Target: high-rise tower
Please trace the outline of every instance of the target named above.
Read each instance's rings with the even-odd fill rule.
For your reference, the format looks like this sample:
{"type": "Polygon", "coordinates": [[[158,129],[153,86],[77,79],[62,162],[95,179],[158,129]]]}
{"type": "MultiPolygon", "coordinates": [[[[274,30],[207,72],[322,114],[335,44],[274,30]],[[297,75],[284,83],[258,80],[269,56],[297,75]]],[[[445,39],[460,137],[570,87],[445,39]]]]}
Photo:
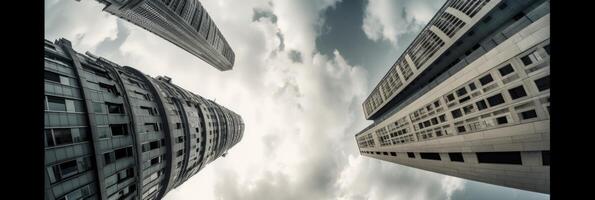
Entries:
{"type": "Polygon", "coordinates": [[[550,112],[550,49],[549,0],[448,0],[388,71],[363,104],[365,117],[375,122],[355,135],[361,155],[435,172],[483,182],[549,194],[550,178],[550,130],[549,126],[550,112]]]}
{"type": "Polygon", "coordinates": [[[45,89],[45,124],[44,128],[45,154],[45,199],[67,200],[72,199],[159,199],[172,189],[178,186],[218,157],[226,154],[229,149],[240,141],[243,135],[244,124],[240,116],[210,100],[203,98],[173,84],[168,76],[152,78],[131,67],[120,66],[104,58],[97,57],[89,53],[85,55],[75,52],[68,40],[61,39],[56,42],[45,41],[44,69],[45,89]]]}
{"type": "Polygon", "coordinates": [[[209,15],[198,0],[96,0],[106,5],[104,10],[114,15],[124,19],[149,31],[167,40],[197,57],[203,60],[214,67],[222,71],[231,70],[234,64],[235,54],[209,15]]]}

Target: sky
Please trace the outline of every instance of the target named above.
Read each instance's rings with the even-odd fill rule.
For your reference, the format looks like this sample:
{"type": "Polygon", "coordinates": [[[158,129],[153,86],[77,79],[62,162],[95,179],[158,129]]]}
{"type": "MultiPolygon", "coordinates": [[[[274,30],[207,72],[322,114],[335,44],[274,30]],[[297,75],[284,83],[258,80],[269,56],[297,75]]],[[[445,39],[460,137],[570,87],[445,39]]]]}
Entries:
{"type": "Polygon", "coordinates": [[[306,199],[378,200],[383,199],[423,200],[428,199],[550,199],[548,195],[466,180],[365,157],[359,155],[354,135],[373,122],[364,120],[361,104],[388,69],[446,0],[439,0],[224,0],[200,0],[236,54],[234,70],[222,72],[165,40],[126,21],[102,11],[103,6],[93,0],[45,0],[45,38],[52,41],[61,38],[70,39],[75,50],[82,53],[87,51],[119,64],[133,67],[151,76],[165,75],[172,78],[173,83],[204,97],[211,99],[241,115],[246,127],[242,140],[228,151],[228,155],[217,159],[183,184],[166,195],[165,200],[213,199],[222,200],[246,199],[250,200],[273,199],[283,200],[306,199]]]}

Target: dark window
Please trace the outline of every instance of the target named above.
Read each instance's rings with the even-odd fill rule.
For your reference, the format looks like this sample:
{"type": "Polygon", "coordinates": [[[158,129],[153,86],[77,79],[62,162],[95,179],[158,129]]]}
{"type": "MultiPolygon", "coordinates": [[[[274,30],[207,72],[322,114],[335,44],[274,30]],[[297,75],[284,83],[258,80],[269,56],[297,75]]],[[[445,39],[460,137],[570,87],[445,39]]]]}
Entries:
{"type": "Polygon", "coordinates": [[[44,71],[44,79],[47,80],[60,83],[60,75],[56,73],[47,71],[44,71]]]}
{"type": "Polygon", "coordinates": [[[66,105],[65,100],[64,98],[49,96],[47,96],[48,106],[48,110],[57,111],[66,111],[66,105]]]}
{"type": "Polygon", "coordinates": [[[488,103],[490,106],[491,107],[499,105],[505,102],[503,96],[500,94],[498,94],[487,98],[488,103]]]}
{"type": "Polygon", "coordinates": [[[448,153],[450,160],[456,162],[464,162],[463,156],[462,153],[448,153]]]}
{"type": "Polygon", "coordinates": [[[500,71],[501,76],[505,76],[513,72],[514,72],[514,70],[512,66],[510,65],[512,64],[509,64],[501,68],[499,68],[499,73],[500,71]]]}
{"type": "Polygon", "coordinates": [[[492,17],[491,16],[487,16],[481,21],[484,23],[489,23],[487,22],[491,21],[492,17]]]}
{"type": "Polygon", "coordinates": [[[437,137],[443,136],[442,135],[442,134],[441,130],[437,130],[435,133],[437,137]]]}
{"type": "Polygon", "coordinates": [[[383,152],[383,155],[388,155],[388,152],[383,152]]]}
{"type": "Polygon", "coordinates": [[[543,91],[549,89],[550,89],[550,80],[549,75],[544,77],[543,77],[534,81],[539,91],[543,91]]]}
{"type": "Polygon", "coordinates": [[[435,101],[434,103],[434,107],[439,107],[440,106],[440,102],[439,101],[435,101]]]}
{"type": "Polygon", "coordinates": [[[106,103],[106,104],[108,108],[108,112],[110,113],[123,114],[124,112],[123,104],[106,103]]]}
{"type": "Polygon", "coordinates": [[[114,151],[115,159],[117,160],[123,158],[132,156],[132,149],[131,147],[128,147],[124,148],[118,149],[114,151]]]}
{"type": "Polygon", "coordinates": [[[176,143],[182,143],[184,140],[184,136],[180,136],[176,138],[176,143]]]}
{"type": "Polygon", "coordinates": [[[451,111],[451,113],[454,119],[455,119],[462,116],[462,113],[460,109],[456,109],[456,110],[451,111]]]}
{"type": "Polygon", "coordinates": [[[160,141],[152,141],[154,142],[150,142],[150,148],[151,150],[155,149],[160,148],[161,144],[160,146],[160,141]]]}
{"type": "Polygon", "coordinates": [[[534,110],[527,110],[529,111],[525,111],[521,113],[521,115],[524,120],[529,119],[536,118],[537,116],[536,111],[534,110]]]}
{"type": "Polygon", "coordinates": [[[497,124],[499,125],[503,124],[507,124],[508,122],[507,118],[504,116],[496,118],[497,124]]]}
{"type": "Polygon", "coordinates": [[[72,160],[59,164],[58,167],[60,172],[60,176],[62,179],[65,178],[69,177],[78,173],[77,161],[76,160],[72,160]]]}
{"type": "Polygon", "coordinates": [[[483,163],[502,164],[513,164],[522,165],[522,162],[520,152],[516,151],[518,152],[480,152],[476,153],[478,160],[479,163],[483,163]]]}
{"type": "Polygon", "coordinates": [[[449,94],[448,96],[447,94],[447,99],[449,102],[454,100],[454,95],[453,94],[449,94]]]}
{"type": "Polygon", "coordinates": [[[415,154],[412,152],[408,152],[407,154],[409,158],[415,158],[415,154]]]}
{"type": "Polygon", "coordinates": [[[422,123],[424,123],[424,127],[428,127],[432,125],[431,124],[429,120],[426,121],[422,123]]]}
{"type": "Polygon", "coordinates": [[[472,91],[476,89],[476,87],[475,82],[474,84],[473,82],[469,84],[470,91],[472,91]]]}
{"type": "Polygon", "coordinates": [[[437,118],[433,118],[431,119],[432,125],[438,124],[438,119],[437,118]]]}
{"type": "Polygon", "coordinates": [[[470,100],[470,96],[466,96],[468,97],[461,98],[459,101],[459,103],[463,103],[469,100],[470,100]]]}
{"type": "Polygon", "coordinates": [[[466,132],[466,130],[464,126],[460,126],[458,127],[457,128],[458,132],[461,133],[466,132]]]}
{"type": "Polygon", "coordinates": [[[527,55],[521,58],[521,60],[525,66],[527,66],[533,63],[534,62],[530,59],[529,55],[532,55],[530,54],[528,55],[527,55]]]}
{"type": "Polygon", "coordinates": [[[470,105],[463,107],[463,110],[465,114],[467,114],[471,113],[473,108],[473,104],[470,104],[470,105]]]}
{"type": "Polygon", "coordinates": [[[519,86],[508,90],[508,91],[510,95],[512,100],[514,100],[523,97],[527,96],[527,92],[526,94],[524,87],[521,85],[519,86]]]}
{"type": "Polygon", "coordinates": [[[423,123],[419,122],[421,123],[418,123],[418,125],[420,129],[423,128],[424,128],[423,123]]]}
{"type": "Polygon", "coordinates": [[[64,129],[53,129],[55,141],[56,145],[60,145],[69,144],[73,143],[73,140],[70,128],[66,128],[64,129]]]}
{"type": "Polygon", "coordinates": [[[548,45],[546,45],[543,47],[547,54],[550,55],[551,55],[551,51],[550,53],[551,50],[549,49],[551,48],[549,43],[548,45]]]}
{"type": "Polygon", "coordinates": [[[466,88],[462,87],[464,88],[460,88],[460,89],[456,91],[457,96],[461,97],[463,95],[467,94],[467,92],[466,88]]]}
{"type": "Polygon", "coordinates": [[[550,151],[542,151],[542,164],[548,166],[550,165],[550,151]]]}
{"type": "Polygon", "coordinates": [[[492,82],[493,80],[492,76],[490,75],[492,74],[488,74],[486,75],[479,79],[479,80],[482,85],[483,86],[484,86],[492,82]]]}
{"type": "Polygon", "coordinates": [[[110,85],[103,83],[100,82],[99,84],[101,91],[113,94],[114,95],[119,95],[119,94],[118,90],[117,90],[115,85],[110,85]]]}
{"type": "Polygon", "coordinates": [[[51,129],[46,129],[44,130],[46,142],[46,146],[49,147],[55,146],[55,144],[51,129]]]}
{"type": "Polygon", "coordinates": [[[390,155],[393,156],[397,156],[396,153],[397,152],[390,152],[390,155]]]}
{"type": "Polygon", "coordinates": [[[182,128],[182,124],[180,123],[176,123],[176,129],[181,129],[182,128]]]}
{"type": "Polygon", "coordinates": [[[521,12],[518,13],[514,16],[513,17],[514,20],[517,21],[519,20],[525,16],[525,13],[521,11],[521,12]]]}
{"type": "Polygon", "coordinates": [[[179,150],[178,152],[177,150],[176,156],[180,156],[183,155],[183,150],[179,150]]]}
{"type": "Polygon", "coordinates": [[[104,153],[104,160],[106,165],[111,163],[115,161],[114,157],[113,152],[107,152],[109,153],[104,153]]]}
{"type": "Polygon", "coordinates": [[[143,144],[141,146],[142,152],[145,152],[150,150],[150,144],[148,143],[143,144]]]}
{"type": "Polygon", "coordinates": [[[486,104],[485,100],[481,100],[477,102],[476,103],[478,110],[482,110],[487,108],[487,104],[486,104]]]}
{"type": "Polygon", "coordinates": [[[155,109],[151,107],[141,106],[140,107],[140,108],[148,113],[148,114],[152,116],[156,115],[156,113],[155,109]]]}
{"type": "Polygon", "coordinates": [[[156,157],[152,159],[151,158],[150,165],[152,166],[160,162],[160,157],[156,157]]]}
{"type": "Polygon", "coordinates": [[[440,122],[445,122],[445,115],[444,114],[439,116],[440,122]]]}
{"type": "Polygon", "coordinates": [[[111,124],[109,125],[112,133],[112,136],[128,135],[128,131],[127,124],[111,124]]]}
{"type": "Polygon", "coordinates": [[[437,160],[441,160],[440,155],[437,153],[420,153],[421,158],[424,159],[437,160]]]}
{"type": "Polygon", "coordinates": [[[380,152],[374,152],[378,155],[380,155],[380,152]]]}

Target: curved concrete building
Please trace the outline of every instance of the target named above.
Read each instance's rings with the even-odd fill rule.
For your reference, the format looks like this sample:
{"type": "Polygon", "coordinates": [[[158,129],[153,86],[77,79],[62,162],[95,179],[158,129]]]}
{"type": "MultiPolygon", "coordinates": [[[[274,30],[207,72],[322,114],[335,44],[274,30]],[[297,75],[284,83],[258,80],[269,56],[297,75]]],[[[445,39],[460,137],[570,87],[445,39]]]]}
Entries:
{"type": "Polygon", "coordinates": [[[90,54],[84,55],[74,51],[68,40],[61,39],[56,42],[45,41],[45,65],[44,69],[45,87],[45,166],[46,170],[45,193],[46,199],[68,200],[73,199],[160,199],[169,191],[181,184],[214,160],[226,154],[228,150],[240,141],[243,135],[244,124],[240,116],[212,101],[192,93],[171,83],[171,79],[167,77],[152,78],[133,68],[125,66],[120,66],[108,60],[90,54]]]}
{"type": "Polygon", "coordinates": [[[365,156],[444,174],[503,186],[544,193],[549,193],[550,179],[550,127],[550,80],[550,5],[549,0],[448,0],[407,48],[398,58],[362,105],[366,118],[375,121],[355,136],[360,152],[365,156]]]}

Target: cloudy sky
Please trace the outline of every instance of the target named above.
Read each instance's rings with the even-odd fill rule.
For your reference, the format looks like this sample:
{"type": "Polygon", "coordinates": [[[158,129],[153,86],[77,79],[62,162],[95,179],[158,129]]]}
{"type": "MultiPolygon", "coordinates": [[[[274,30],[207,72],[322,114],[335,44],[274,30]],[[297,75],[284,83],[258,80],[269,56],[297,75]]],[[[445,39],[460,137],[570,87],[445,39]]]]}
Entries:
{"type": "Polygon", "coordinates": [[[257,200],[268,199],[405,199],[550,199],[547,195],[508,188],[455,178],[360,156],[353,135],[372,122],[364,119],[361,104],[374,86],[402,52],[446,0],[397,0],[252,0],[200,0],[237,55],[233,71],[221,72],[165,40],[123,20],[102,11],[102,5],[92,0],[45,0],[45,38],[51,40],[65,38],[71,41],[76,51],[83,52],[88,51],[118,63],[136,68],[151,76],[166,75],[172,78],[173,83],[233,110],[242,116],[246,125],[243,140],[229,151],[228,156],[216,160],[181,186],[169,192],[165,200],[216,199],[226,200],[241,199],[257,200]]]}

